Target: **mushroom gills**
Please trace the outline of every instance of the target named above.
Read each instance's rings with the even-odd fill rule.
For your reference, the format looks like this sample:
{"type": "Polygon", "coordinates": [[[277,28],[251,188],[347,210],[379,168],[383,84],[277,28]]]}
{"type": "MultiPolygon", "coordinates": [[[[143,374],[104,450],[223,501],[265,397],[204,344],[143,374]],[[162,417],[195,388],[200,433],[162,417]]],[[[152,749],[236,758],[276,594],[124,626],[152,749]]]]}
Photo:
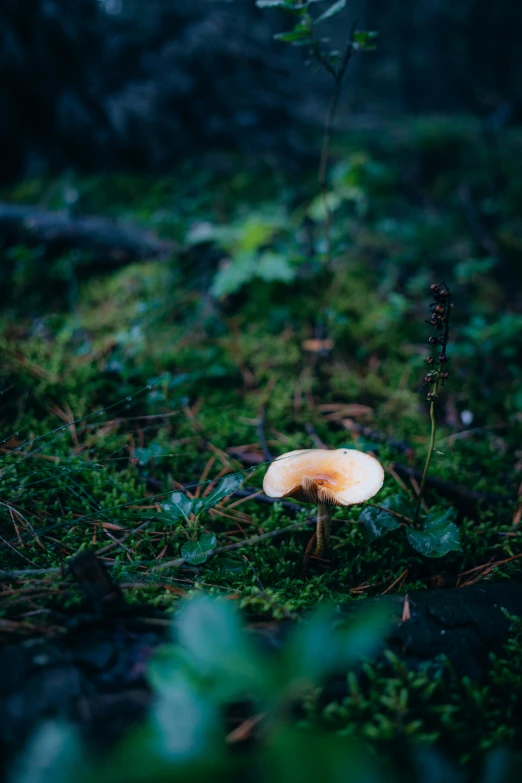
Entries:
{"type": "Polygon", "coordinates": [[[320,482],[329,480],[326,478],[320,477],[313,477],[305,475],[302,479],[301,483],[293,488],[284,495],[287,497],[292,497],[303,502],[307,502],[317,504],[321,503],[325,505],[336,505],[336,497],[334,491],[320,482]]]}

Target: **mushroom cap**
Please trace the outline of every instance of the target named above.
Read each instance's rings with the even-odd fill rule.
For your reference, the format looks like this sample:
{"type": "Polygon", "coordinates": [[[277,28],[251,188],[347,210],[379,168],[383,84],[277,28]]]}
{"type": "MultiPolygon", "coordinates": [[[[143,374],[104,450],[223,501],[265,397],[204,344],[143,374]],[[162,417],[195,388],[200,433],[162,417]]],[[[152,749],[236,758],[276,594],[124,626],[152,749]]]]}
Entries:
{"type": "Polygon", "coordinates": [[[345,506],[360,503],[374,496],[382,486],[384,479],[384,471],[377,459],[361,451],[341,448],[336,450],[312,449],[292,451],[282,455],[270,465],[264,477],[263,488],[266,495],[273,498],[292,497],[300,501],[338,506],[345,506]]]}

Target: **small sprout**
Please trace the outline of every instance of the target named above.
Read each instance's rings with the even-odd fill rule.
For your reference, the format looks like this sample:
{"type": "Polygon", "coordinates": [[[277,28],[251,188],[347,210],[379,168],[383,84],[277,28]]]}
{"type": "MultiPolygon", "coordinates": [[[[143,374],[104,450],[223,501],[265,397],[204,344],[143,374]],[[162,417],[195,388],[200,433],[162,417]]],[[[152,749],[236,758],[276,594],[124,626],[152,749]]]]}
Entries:
{"type": "Polygon", "coordinates": [[[273,498],[292,498],[302,501],[317,504],[318,508],[315,555],[322,556],[326,551],[329,540],[332,511],[333,507],[359,504],[373,497],[380,489],[384,480],[384,471],[377,459],[365,453],[352,449],[309,449],[289,452],[281,456],[270,465],[264,477],[263,488],[266,495],[273,498]]]}

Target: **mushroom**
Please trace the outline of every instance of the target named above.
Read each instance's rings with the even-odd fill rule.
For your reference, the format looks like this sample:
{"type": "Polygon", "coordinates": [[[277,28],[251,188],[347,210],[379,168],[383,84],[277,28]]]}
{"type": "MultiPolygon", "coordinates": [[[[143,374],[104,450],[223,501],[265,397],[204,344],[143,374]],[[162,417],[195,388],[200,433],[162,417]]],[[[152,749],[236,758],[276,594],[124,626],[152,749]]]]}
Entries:
{"type": "Polygon", "coordinates": [[[293,498],[300,501],[317,503],[318,507],[315,556],[323,556],[329,541],[332,511],[334,506],[348,506],[366,501],[378,492],[384,482],[384,471],[377,459],[365,453],[352,449],[341,448],[336,450],[312,449],[291,451],[278,458],[269,466],[263,481],[263,489],[268,498],[293,498]]]}

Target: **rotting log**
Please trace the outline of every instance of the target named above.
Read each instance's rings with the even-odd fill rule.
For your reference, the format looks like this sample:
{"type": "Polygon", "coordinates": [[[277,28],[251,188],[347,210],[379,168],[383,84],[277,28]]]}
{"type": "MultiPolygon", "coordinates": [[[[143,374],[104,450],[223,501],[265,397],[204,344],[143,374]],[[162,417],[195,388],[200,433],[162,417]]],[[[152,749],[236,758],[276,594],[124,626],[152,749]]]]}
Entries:
{"type": "Polygon", "coordinates": [[[116,265],[139,259],[161,258],[169,255],[175,247],[172,241],[160,239],[152,232],[140,228],[129,222],[97,216],[72,216],[66,211],[48,211],[37,207],[4,203],[0,202],[0,235],[3,247],[21,242],[42,245],[51,253],[59,253],[74,249],[81,250],[90,255],[94,261],[103,261],[116,265]]]}

